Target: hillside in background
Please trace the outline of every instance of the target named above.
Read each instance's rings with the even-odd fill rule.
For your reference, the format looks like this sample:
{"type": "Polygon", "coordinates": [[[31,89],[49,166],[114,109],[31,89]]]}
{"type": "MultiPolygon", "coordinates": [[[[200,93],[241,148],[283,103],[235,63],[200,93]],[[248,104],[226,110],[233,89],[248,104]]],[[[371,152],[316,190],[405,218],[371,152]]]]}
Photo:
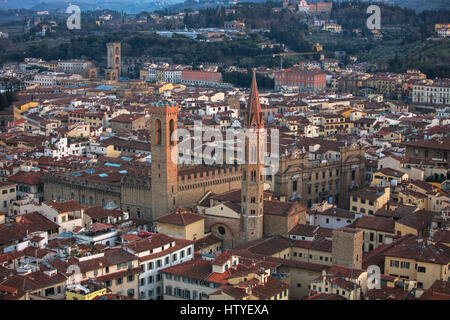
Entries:
{"type": "Polygon", "coordinates": [[[25,9],[30,9],[38,11],[49,10],[63,10],[70,6],[70,4],[77,4],[81,9],[83,11],[102,9],[107,9],[119,11],[124,11],[133,14],[145,11],[149,12],[163,8],[184,1],[172,0],[106,0],[89,0],[75,1],[47,0],[0,0],[0,8],[4,10],[24,8],[25,9]]]}
{"type": "MultiPolygon", "coordinates": [[[[72,3],[78,5],[83,11],[101,9],[106,9],[122,11],[132,14],[139,13],[143,11],[151,12],[155,10],[159,10],[177,4],[184,4],[182,8],[194,8],[206,6],[208,2],[210,7],[212,3],[220,4],[225,2],[216,0],[195,2],[191,0],[187,1],[179,0],[84,0],[75,2],[73,1],[51,0],[0,0],[0,8],[4,10],[21,8],[37,10],[39,11],[46,10],[58,10],[66,8],[72,3]]],[[[450,9],[450,0],[384,0],[372,1],[364,1],[366,2],[380,2],[388,4],[398,5],[402,7],[413,9],[417,12],[421,12],[425,10],[429,10],[450,9]]],[[[265,2],[265,0],[245,0],[245,2],[265,2]]],[[[336,2],[346,2],[347,0],[333,1],[336,2]]],[[[318,2],[315,0],[310,0],[309,3],[318,2]]],[[[329,0],[320,0],[323,1],[331,1],[329,0]]]]}

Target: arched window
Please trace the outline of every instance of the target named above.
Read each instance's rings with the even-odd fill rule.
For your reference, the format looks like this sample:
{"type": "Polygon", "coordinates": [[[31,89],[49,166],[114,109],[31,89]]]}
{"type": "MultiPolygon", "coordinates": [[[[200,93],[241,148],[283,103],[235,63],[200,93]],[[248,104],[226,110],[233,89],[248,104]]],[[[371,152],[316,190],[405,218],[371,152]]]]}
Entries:
{"type": "Polygon", "coordinates": [[[86,200],[84,195],[82,195],[81,202],[83,205],[86,204],[86,200]]]}
{"type": "Polygon", "coordinates": [[[141,215],[140,208],[137,208],[137,216],[139,219],[141,215]]]}
{"type": "Polygon", "coordinates": [[[92,196],[89,196],[89,205],[93,205],[93,200],[92,196]]]}
{"type": "Polygon", "coordinates": [[[161,145],[161,121],[158,119],[156,119],[155,126],[156,142],[157,145],[161,145]]]}
{"type": "Polygon", "coordinates": [[[257,163],[257,150],[256,146],[252,146],[251,151],[252,151],[251,154],[251,162],[249,163],[253,164],[257,163]]]}
{"type": "Polygon", "coordinates": [[[170,144],[172,145],[176,144],[174,142],[176,138],[177,137],[173,137],[174,129],[175,131],[175,126],[174,119],[171,119],[169,123],[170,140],[170,144]]]}
{"type": "Polygon", "coordinates": [[[251,173],[251,180],[252,182],[256,182],[256,172],[254,169],[251,173]]]}
{"type": "Polygon", "coordinates": [[[106,204],[105,199],[102,199],[102,207],[104,208],[106,204]]]}

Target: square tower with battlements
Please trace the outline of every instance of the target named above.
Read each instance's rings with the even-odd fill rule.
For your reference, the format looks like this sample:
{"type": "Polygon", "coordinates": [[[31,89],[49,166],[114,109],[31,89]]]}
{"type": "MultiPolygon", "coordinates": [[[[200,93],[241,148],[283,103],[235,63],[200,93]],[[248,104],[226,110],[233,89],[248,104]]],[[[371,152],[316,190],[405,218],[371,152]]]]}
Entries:
{"type": "Polygon", "coordinates": [[[151,120],[150,128],[151,132],[151,186],[152,208],[152,218],[154,219],[167,214],[177,207],[178,181],[178,175],[177,160],[178,156],[177,141],[174,133],[177,127],[177,119],[179,108],[177,103],[166,101],[161,101],[150,105],[149,111],[151,120]]]}

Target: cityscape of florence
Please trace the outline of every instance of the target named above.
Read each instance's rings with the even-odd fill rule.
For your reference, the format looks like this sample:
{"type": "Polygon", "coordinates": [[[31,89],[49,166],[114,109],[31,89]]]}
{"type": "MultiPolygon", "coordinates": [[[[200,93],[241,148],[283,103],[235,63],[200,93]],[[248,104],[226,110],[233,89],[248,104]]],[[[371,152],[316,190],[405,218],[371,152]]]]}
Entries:
{"type": "Polygon", "coordinates": [[[68,2],[64,0],[3,0],[0,11],[0,301],[27,300],[51,301],[62,300],[144,301],[167,313],[168,319],[239,317],[259,319],[281,317],[290,309],[312,306],[312,300],[351,300],[369,304],[372,300],[450,300],[450,167],[450,2],[437,0],[330,1],[324,0],[185,0],[141,0],[68,2]]]}

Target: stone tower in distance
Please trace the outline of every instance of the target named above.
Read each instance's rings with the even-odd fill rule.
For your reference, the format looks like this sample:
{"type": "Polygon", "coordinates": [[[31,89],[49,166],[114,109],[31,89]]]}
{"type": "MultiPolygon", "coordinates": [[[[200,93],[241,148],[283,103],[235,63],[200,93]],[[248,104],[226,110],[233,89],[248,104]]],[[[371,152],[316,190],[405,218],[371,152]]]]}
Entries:
{"type": "Polygon", "coordinates": [[[245,160],[242,166],[241,210],[241,238],[237,241],[241,243],[260,239],[263,235],[263,214],[264,192],[264,179],[263,175],[264,163],[264,151],[265,135],[263,114],[261,110],[255,72],[254,73],[245,116],[247,133],[245,137],[245,160]]]}
{"type": "Polygon", "coordinates": [[[114,42],[112,43],[107,43],[107,68],[110,69],[116,69],[119,77],[121,73],[121,43],[119,42],[114,42]]]}
{"type": "Polygon", "coordinates": [[[363,243],[363,232],[364,231],[346,227],[342,227],[344,228],[337,229],[333,231],[332,240],[332,254],[333,264],[337,265],[341,265],[358,269],[362,269],[363,243]]]}
{"type": "Polygon", "coordinates": [[[179,104],[165,101],[151,104],[149,111],[151,119],[151,186],[152,208],[152,219],[167,214],[177,207],[178,176],[177,159],[178,155],[176,138],[173,142],[171,138],[177,127],[177,121],[179,104]]]}

